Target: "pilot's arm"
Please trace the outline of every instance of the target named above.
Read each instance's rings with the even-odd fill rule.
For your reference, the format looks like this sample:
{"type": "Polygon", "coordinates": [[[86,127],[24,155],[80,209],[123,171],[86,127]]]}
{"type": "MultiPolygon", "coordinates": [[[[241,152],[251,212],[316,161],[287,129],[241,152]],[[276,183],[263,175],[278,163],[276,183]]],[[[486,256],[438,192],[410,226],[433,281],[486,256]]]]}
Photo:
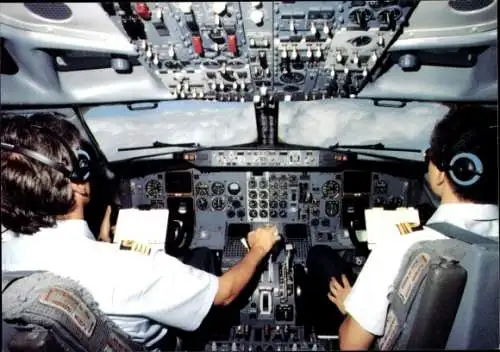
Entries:
{"type": "Polygon", "coordinates": [[[279,238],[276,227],[259,228],[252,232],[248,236],[248,242],[251,248],[244,258],[231,268],[219,278],[219,286],[214,301],[214,305],[227,305],[233,301],[240,293],[251,279],[255,272],[257,267],[261,261],[268,253],[279,238]]]}
{"type": "Polygon", "coordinates": [[[347,314],[339,329],[340,350],[364,350],[369,349],[376,337],[383,335],[389,302],[388,295],[399,270],[399,258],[401,255],[398,250],[390,246],[384,246],[380,245],[372,251],[366,262],[351,291],[344,302],[345,309],[347,314]]]}

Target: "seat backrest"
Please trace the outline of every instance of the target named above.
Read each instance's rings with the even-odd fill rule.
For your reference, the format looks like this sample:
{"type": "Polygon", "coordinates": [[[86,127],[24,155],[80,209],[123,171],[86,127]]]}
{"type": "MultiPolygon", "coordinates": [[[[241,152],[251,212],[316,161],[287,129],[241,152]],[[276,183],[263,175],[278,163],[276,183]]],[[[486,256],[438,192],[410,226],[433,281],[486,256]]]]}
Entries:
{"type": "Polygon", "coordinates": [[[89,292],[71,279],[63,278],[48,272],[37,272],[33,273],[19,272],[8,273],[2,272],[2,326],[8,329],[8,336],[3,334],[4,351],[83,351],[114,351],[126,352],[145,351],[143,347],[135,343],[114,324],[100,309],[89,292]]]}
{"type": "Polygon", "coordinates": [[[499,344],[499,256],[498,243],[469,232],[464,237],[448,233],[452,231],[461,235],[464,230],[448,226],[437,226],[436,230],[442,232],[449,237],[460,237],[460,240],[452,238],[443,240],[417,242],[408,250],[390,296],[390,301],[384,336],[377,340],[376,349],[421,349],[425,348],[444,349],[488,349],[497,348],[499,344]]]}

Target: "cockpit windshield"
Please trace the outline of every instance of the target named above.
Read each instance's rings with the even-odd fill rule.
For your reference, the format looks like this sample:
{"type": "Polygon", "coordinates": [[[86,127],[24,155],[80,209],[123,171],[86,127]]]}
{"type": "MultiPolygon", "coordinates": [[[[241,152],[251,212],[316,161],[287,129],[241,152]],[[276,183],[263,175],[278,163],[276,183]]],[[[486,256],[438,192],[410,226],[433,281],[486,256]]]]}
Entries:
{"type": "MultiPolygon", "coordinates": [[[[425,150],[429,143],[429,137],[435,122],[443,117],[450,108],[441,104],[412,102],[401,108],[375,106],[373,101],[363,100],[355,100],[335,99],[322,101],[298,102],[284,102],[280,103],[279,128],[279,137],[281,141],[288,143],[324,147],[335,145],[336,143],[349,145],[383,143],[386,147],[407,148],[425,150]]],[[[417,153],[412,153],[389,151],[373,151],[379,154],[383,154],[405,158],[420,160],[422,156],[417,153]]]]}
{"type": "Polygon", "coordinates": [[[85,118],[101,149],[109,161],[116,161],[136,156],[157,153],[162,150],[157,149],[125,151],[119,152],[118,148],[123,148],[150,145],[157,141],[173,144],[178,143],[197,143],[202,146],[226,146],[254,142],[257,138],[254,108],[252,103],[230,103],[187,101],[159,102],[157,109],[143,110],[131,110],[125,105],[110,105],[94,107],[85,114],[85,118]]]}
{"type": "MultiPolygon", "coordinates": [[[[183,143],[196,143],[203,147],[236,145],[250,143],[257,140],[257,130],[253,103],[204,102],[192,101],[161,102],[156,109],[144,110],[131,110],[125,105],[111,105],[94,107],[88,111],[85,117],[91,130],[109,161],[114,161],[161,152],[158,148],[122,151],[117,149],[151,145],[157,141],[170,144],[183,143]]],[[[281,102],[279,107],[278,136],[281,143],[311,146],[326,147],[339,143],[351,145],[381,143],[388,147],[425,150],[428,145],[429,134],[435,122],[448,111],[448,107],[442,104],[411,102],[400,108],[377,106],[370,100],[355,100],[334,99],[330,100],[302,102],[281,102]]],[[[419,160],[423,157],[419,153],[376,150],[375,153],[419,160]]],[[[173,151],[176,147],[165,147],[173,151]]]]}

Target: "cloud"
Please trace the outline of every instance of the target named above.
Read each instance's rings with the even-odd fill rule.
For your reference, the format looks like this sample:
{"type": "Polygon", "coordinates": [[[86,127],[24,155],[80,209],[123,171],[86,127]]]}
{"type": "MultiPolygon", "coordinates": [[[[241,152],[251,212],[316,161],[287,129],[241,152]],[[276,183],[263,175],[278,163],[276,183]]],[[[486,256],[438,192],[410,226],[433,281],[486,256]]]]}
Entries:
{"type": "Polygon", "coordinates": [[[280,111],[279,137],[289,143],[299,143],[325,147],[336,143],[347,144],[372,143],[381,141],[387,145],[397,144],[401,147],[420,147],[426,145],[435,122],[443,116],[449,109],[441,104],[419,103],[409,103],[405,108],[397,108],[375,107],[372,101],[339,99],[339,100],[281,103],[280,111]]]}
{"type": "MultiPolygon", "coordinates": [[[[449,109],[441,104],[410,102],[403,108],[376,107],[370,100],[357,100],[340,99],[334,100],[280,103],[279,137],[283,142],[327,147],[338,142],[342,144],[360,144],[382,142],[387,146],[427,149],[429,137],[435,122],[444,116],[449,109]]],[[[185,102],[174,106],[169,103],[161,104],[159,110],[137,111],[130,111],[124,106],[116,107],[112,115],[108,107],[100,107],[92,110],[87,117],[89,125],[104,152],[110,161],[146,153],[143,151],[117,153],[116,148],[148,145],[156,141],[171,143],[197,142],[203,145],[227,145],[248,143],[257,139],[253,103],[229,103],[207,102],[203,105],[185,102]]],[[[149,153],[161,152],[167,149],[155,149],[149,153]]],[[[398,155],[408,157],[408,153],[398,155]]]]}
{"type": "MultiPolygon", "coordinates": [[[[163,105],[161,110],[135,111],[131,112],[125,107],[112,107],[115,116],[110,116],[110,107],[98,107],[91,111],[91,118],[87,117],[87,121],[102,150],[109,160],[117,160],[145,153],[145,151],[123,152],[117,152],[117,148],[151,145],[155,140],[167,143],[182,143],[195,142],[205,146],[249,143],[257,139],[255,124],[254,109],[252,103],[228,106],[223,103],[208,103],[201,106],[197,104],[184,104],[181,109],[177,108],[173,110],[165,111],[168,105],[163,105]]],[[[157,149],[146,152],[149,153],[158,153],[168,149],[157,149]]]]}

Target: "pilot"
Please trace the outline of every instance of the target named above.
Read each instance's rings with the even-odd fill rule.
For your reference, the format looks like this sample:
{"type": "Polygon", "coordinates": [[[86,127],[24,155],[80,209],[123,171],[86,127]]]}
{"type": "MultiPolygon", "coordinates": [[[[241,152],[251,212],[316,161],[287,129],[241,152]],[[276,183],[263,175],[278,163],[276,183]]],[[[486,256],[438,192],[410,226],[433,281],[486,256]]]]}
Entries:
{"type": "MultiPolygon", "coordinates": [[[[91,197],[91,190],[90,179],[84,181],[72,184],[75,202],[74,207],[67,213],[59,217],[57,221],[57,229],[60,231],[66,231],[70,230],[79,232],[86,236],[95,236],[92,232],[84,218],[84,209],[89,204],[91,197]]],[[[68,125],[64,120],[64,115],[55,113],[56,119],[47,119],[46,114],[40,113],[35,113],[30,118],[31,122],[36,125],[43,126],[51,131],[58,136],[62,136],[66,133],[70,133],[74,139],[80,139],[80,134],[77,128],[73,124],[68,125]]],[[[100,227],[100,231],[98,235],[98,240],[111,242],[111,236],[113,229],[111,222],[111,206],[108,205],[103,217],[100,227]]],[[[90,159],[88,154],[86,148],[82,148],[81,153],[83,153],[90,159]]],[[[6,231],[5,235],[8,239],[8,234],[6,231]]]]}
{"type": "MultiPolygon", "coordinates": [[[[478,106],[465,105],[452,108],[446,116],[435,125],[430,141],[430,147],[426,152],[426,160],[428,164],[428,180],[433,192],[441,198],[441,203],[427,223],[445,222],[484,236],[498,238],[499,233],[498,210],[498,157],[496,110],[478,106]]],[[[438,232],[424,226],[421,230],[412,232],[386,244],[377,246],[370,254],[362,270],[351,289],[352,278],[349,270],[334,253],[332,259],[332,253],[324,248],[312,248],[310,254],[308,273],[318,277],[316,266],[321,262],[325,266],[339,265],[330,276],[330,283],[326,277],[324,285],[330,288],[319,293],[326,300],[332,301],[343,316],[338,332],[341,349],[368,349],[377,337],[383,335],[388,305],[388,295],[399,271],[405,254],[412,245],[419,241],[445,239],[446,237],[438,232]]]]}
{"type": "MultiPolygon", "coordinates": [[[[88,289],[103,311],[120,327],[136,341],[152,348],[166,336],[167,326],[194,332],[194,336],[206,336],[196,332],[213,306],[226,306],[237,297],[252,277],[258,265],[279,239],[276,227],[259,228],[248,235],[249,250],[243,259],[219,277],[213,274],[182,262],[178,259],[162,253],[147,255],[137,252],[119,250],[115,245],[97,241],[89,233],[69,227],[62,230],[57,221],[71,212],[81,194],[89,191],[80,183],[85,177],[76,158],[80,158],[80,137],[69,122],[61,120],[63,141],[48,129],[34,124],[28,116],[2,117],[1,142],[1,221],[3,226],[15,235],[11,240],[2,244],[2,271],[50,271],[60,276],[72,278],[88,289]]],[[[210,250],[196,249],[197,255],[187,255],[202,268],[204,262],[210,262],[207,256],[210,250]]],[[[51,126],[57,117],[45,113],[44,125],[51,126]]]]}

